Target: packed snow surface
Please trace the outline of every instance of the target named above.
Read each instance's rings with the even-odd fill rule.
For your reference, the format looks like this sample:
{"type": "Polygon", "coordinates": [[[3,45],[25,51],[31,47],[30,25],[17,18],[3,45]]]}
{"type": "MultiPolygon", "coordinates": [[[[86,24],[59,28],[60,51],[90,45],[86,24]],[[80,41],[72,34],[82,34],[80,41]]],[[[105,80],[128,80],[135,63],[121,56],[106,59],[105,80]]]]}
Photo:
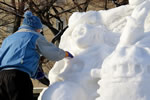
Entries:
{"type": "Polygon", "coordinates": [[[60,46],[59,47],[65,50],[69,51],[74,55],[73,59],[66,58],[56,63],[49,73],[49,78],[51,82],[50,86],[42,91],[38,99],[39,100],[150,100],[150,0],[129,0],[129,5],[122,6],[108,10],[93,11],[83,12],[77,12],[73,13],[69,19],[68,28],[65,32],[61,38],[60,46]]]}

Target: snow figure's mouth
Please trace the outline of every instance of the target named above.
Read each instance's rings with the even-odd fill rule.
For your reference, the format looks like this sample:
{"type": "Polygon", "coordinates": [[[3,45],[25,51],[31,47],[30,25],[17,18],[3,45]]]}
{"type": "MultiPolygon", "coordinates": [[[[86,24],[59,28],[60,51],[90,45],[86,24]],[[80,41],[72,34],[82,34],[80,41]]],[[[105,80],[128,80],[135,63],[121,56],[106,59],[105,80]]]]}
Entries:
{"type": "Polygon", "coordinates": [[[135,81],[134,79],[138,79],[136,81],[141,80],[141,77],[145,77],[145,78],[150,76],[150,60],[149,62],[150,56],[150,49],[146,48],[142,48],[137,46],[133,46],[129,47],[125,47],[120,49],[115,52],[114,52],[104,61],[103,66],[101,70],[101,74],[104,79],[111,81],[123,81],[131,79],[131,80],[135,81]],[[114,60],[115,59],[117,60],[114,60]]]}

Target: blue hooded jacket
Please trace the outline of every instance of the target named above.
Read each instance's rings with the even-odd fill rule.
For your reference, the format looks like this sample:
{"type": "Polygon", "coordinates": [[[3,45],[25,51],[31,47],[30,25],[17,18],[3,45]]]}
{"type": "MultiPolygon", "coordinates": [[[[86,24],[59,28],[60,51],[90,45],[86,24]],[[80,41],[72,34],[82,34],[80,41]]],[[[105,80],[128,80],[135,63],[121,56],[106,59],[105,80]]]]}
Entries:
{"type": "Polygon", "coordinates": [[[11,68],[20,70],[26,72],[31,76],[29,77],[34,77],[37,69],[38,68],[38,64],[40,57],[36,49],[36,41],[38,37],[38,35],[34,34],[31,32],[17,32],[9,36],[4,40],[2,45],[0,49],[0,67],[3,68],[8,67],[6,68],[11,68]]]}
{"type": "Polygon", "coordinates": [[[59,48],[58,48],[53,44],[48,42],[45,38],[45,37],[38,33],[34,31],[34,30],[32,27],[24,25],[22,25],[17,32],[9,36],[4,40],[0,49],[0,69],[6,70],[13,69],[17,69],[22,71],[28,73],[31,78],[36,78],[40,55],[42,55],[48,59],[48,60],[57,61],[63,59],[65,56],[65,51],[59,48]]]}

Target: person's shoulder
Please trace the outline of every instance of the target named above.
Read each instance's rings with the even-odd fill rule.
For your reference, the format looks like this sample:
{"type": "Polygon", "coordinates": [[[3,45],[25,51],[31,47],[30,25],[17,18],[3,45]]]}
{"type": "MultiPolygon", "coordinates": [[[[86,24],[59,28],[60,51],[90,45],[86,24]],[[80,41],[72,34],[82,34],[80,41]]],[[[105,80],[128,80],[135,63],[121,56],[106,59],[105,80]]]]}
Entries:
{"type": "Polygon", "coordinates": [[[26,34],[39,36],[38,33],[32,30],[26,29],[21,29],[17,31],[13,34],[26,34]]]}

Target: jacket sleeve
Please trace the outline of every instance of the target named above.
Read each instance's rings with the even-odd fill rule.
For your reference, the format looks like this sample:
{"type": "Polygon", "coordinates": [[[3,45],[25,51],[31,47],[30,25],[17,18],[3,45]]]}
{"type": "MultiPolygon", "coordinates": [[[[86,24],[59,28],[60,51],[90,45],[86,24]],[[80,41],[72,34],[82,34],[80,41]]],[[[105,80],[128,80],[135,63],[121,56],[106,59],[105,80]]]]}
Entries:
{"type": "Polygon", "coordinates": [[[44,36],[40,35],[39,36],[39,37],[36,42],[37,48],[38,48],[38,52],[49,60],[56,61],[63,59],[65,56],[65,51],[57,47],[53,44],[48,42],[45,38],[44,36]]]}

